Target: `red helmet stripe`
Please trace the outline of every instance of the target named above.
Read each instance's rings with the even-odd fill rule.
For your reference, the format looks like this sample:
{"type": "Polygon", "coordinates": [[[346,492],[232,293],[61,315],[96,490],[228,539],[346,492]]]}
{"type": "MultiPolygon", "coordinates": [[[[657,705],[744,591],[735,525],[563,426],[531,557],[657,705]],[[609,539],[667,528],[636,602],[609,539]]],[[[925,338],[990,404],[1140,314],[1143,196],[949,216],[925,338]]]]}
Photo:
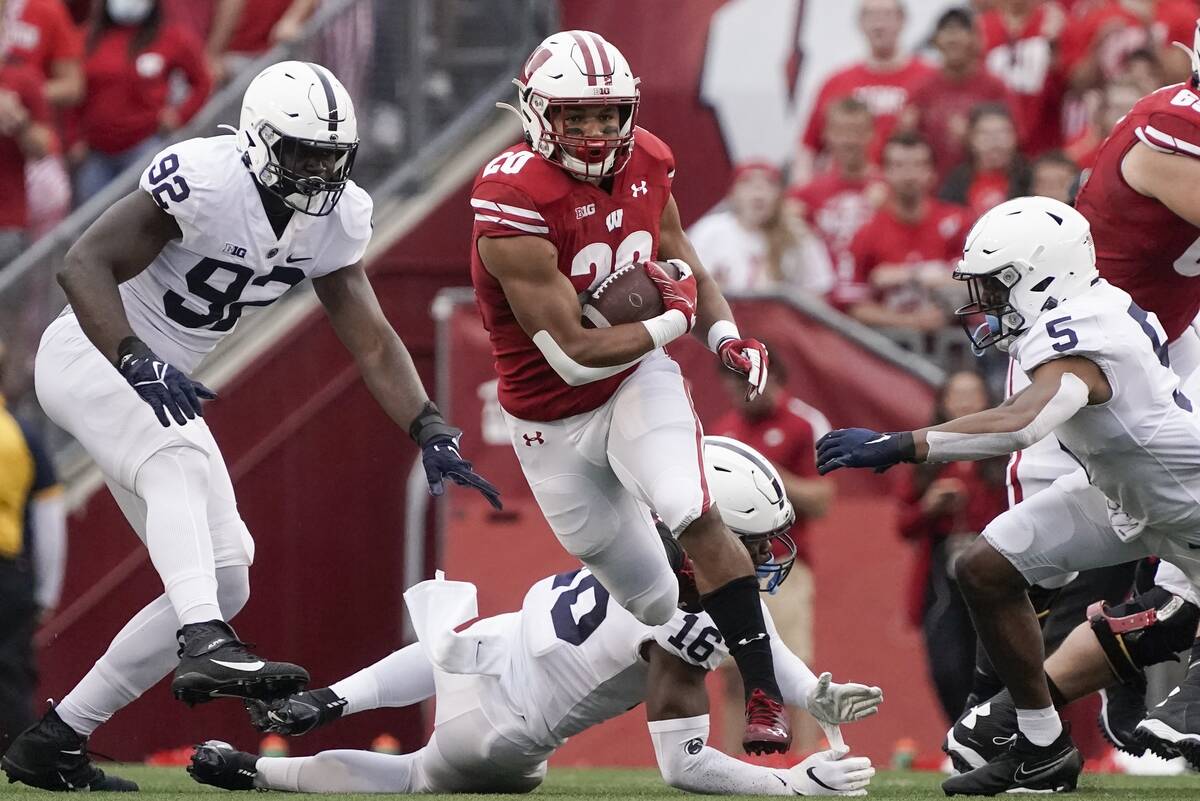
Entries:
{"type": "Polygon", "coordinates": [[[606,50],[604,40],[598,35],[591,32],[586,33],[594,45],[599,58],[600,66],[599,73],[603,75],[611,75],[613,72],[613,66],[606,50]]]}
{"type": "Polygon", "coordinates": [[[594,86],[597,82],[597,71],[595,61],[588,43],[579,32],[572,31],[571,34],[580,50],[585,62],[585,67],[588,79],[588,84],[594,86]]]}
{"type": "Polygon", "coordinates": [[[543,47],[539,46],[529,58],[525,64],[522,71],[521,78],[522,83],[528,84],[533,75],[552,55],[551,51],[543,47]]]}

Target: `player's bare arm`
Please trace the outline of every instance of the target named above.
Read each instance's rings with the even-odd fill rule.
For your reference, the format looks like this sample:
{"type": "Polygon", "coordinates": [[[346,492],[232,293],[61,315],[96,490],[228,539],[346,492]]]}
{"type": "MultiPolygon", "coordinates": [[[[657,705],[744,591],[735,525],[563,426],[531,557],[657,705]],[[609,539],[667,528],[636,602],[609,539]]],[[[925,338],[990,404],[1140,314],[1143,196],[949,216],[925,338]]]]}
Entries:
{"type": "Polygon", "coordinates": [[[818,442],[817,469],[824,474],[843,467],[869,467],[885,469],[899,462],[978,460],[1003,455],[1026,448],[1043,438],[1085,406],[1107,402],[1112,396],[1112,389],[1100,368],[1088,358],[1069,356],[1044,363],[1033,372],[1031,385],[1005,404],[936,426],[903,433],[882,433],[860,428],[833,431],[818,442]]]}
{"type": "Polygon", "coordinates": [[[496,508],[501,508],[498,489],[475,471],[458,453],[457,444],[461,431],[449,425],[430,401],[408,351],[385,316],[360,261],[313,280],[314,289],[336,333],[353,357],[370,392],[391,419],[407,431],[422,449],[422,457],[432,495],[441,495],[444,491],[442,478],[447,477],[459,485],[477,489],[496,508]]]}
{"type": "MultiPolygon", "coordinates": [[[[573,362],[585,368],[625,368],[654,349],[655,344],[646,326],[638,322],[605,328],[585,329],[582,324],[581,307],[574,288],[557,267],[557,250],[552,243],[539,237],[522,237],[482,238],[478,241],[479,254],[489,273],[499,281],[506,299],[523,331],[541,348],[547,337],[573,362]]],[[[548,360],[558,371],[559,365],[548,355],[548,360]]]]}
{"type": "Polygon", "coordinates": [[[373,396],[393,421],[407,430],[429,399],[407,349],[385,316],[361,262],[314,279],[313,286],[335,332],[351,354],[373,396]]]}
{"type": "Polygon", "coordinates": [[[1121,164],[1121,174],[1130,187],[1143,196],[1156,199],[1178,216],[1195,226],[1200,227],[1200,193],[1195,189],[1200,183],[1200,160],[1191,157],[1157,151],[1138,141],[1125,156],[1121,164]]]}
{"type": "Polygon", "coordinates": [[[180,239],[182,234],[174,218],[160,207],[147,192],[137,189],[124,197],[107,210],[87,229],[66,254],[64,267],[58,275],[58,279],[84,331],[92,342],[110,362],[117,362],[119,343],[133,335],[117,286],[142,272],[171,240],[180,239]]]}

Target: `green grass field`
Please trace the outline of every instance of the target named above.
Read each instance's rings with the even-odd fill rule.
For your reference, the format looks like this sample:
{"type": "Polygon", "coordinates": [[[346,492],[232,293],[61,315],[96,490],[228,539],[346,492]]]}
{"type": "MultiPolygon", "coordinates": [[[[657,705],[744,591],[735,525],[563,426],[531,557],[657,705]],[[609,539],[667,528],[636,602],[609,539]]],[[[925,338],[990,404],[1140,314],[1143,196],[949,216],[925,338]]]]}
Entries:
{"type": "MultiPolygon", "coordinates": [[[[536,792],[535,796],[562,798],[592,798],[607,801],[680,797],[685,794],[665,787],[654,770],[574,769],[552,769],[544,785],[536,792]]],[[[1136,799],[1140,801],[1196,801],[1200,796],[1200,776],[1193,775],[1168,778],[1084,774],[1076,797],[1090,799],[1136,799]]],[[[194,783],[182,769],[138,766],[113,766],[111,772],[138,781],[142,789],[137,801],[178,801],[225,792],[194,783]]],[[[870,792],[870,797],[886,799],[927,799],[944,798],[940,790],[941,775],[933,773],[886,771],[876,776],[870,792]]],[[[16,785],[3,784],[0,788],[0,801],[30,801],[37,796],[50,797],[48,793],[16,785]]],[[[376,800],[378,796],[348,794],[321,798],[376,800]]],[[[523,796],[444,796],[457,799],[473,798],[494,799],[523,796]]],[[[296,794],[290,798],[319,798],[296,794]]],[[[443,796],[423,796],[432,800],[443,796]]]]}

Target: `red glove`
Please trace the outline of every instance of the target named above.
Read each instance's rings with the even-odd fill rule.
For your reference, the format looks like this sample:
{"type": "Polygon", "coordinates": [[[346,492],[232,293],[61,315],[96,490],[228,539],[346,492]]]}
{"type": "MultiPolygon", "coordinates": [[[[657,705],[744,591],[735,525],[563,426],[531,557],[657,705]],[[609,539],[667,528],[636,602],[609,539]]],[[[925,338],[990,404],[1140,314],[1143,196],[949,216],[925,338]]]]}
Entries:
{"type": "Polygon", "coordinates": [[[694,275],[683,261],[674,261],[681,274],[680,279],[673,279],[653,261],[647,261],[643,265],[646,274],[659,290],[665,310],[675,309],[681,311],[687,321],[688,331],[695,325],[698,289],[694,275]]]}
{"type": "Polygon", "coordinates": [[[755,339],[737,339],[728,336],[718,344],[717,351],[723,364],[730,369],[747,376],[749,387],[746,394],[746,400],[752,400],[762,394],[767,383],[769,360],[768,352],[764,344],[755,339]]]}

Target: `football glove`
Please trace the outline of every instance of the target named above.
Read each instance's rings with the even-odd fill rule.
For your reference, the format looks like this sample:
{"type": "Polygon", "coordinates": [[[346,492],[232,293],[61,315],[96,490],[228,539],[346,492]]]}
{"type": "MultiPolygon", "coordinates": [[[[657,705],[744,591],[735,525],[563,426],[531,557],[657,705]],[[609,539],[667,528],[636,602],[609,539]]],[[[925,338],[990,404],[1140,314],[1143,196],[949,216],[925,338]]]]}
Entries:
{"type": "Polygon", "coordinates": [[[648,261],[643,264],[644,271],[660,292],[664,309],[669,310],[675,309],[684,314],[689,332],[695,326],[698,289],[694,275],[686,262],[676,259],[671,261],[681,273],[679,279],[673,279],[654,262],[648,261]]]}
{"type": "Polygon", "coordinates": [[[726,367],[747,377],[748,387],[745,400],[750,401],[762,394],[765,389],[768,376],[769,358],[767,348],[757,339],[739,339],[727,337],[718,343],[716,351],[726,367]]]}
{"type": "Polygon", "coordinates": [[[426,402],[421,412],[410,425],[409,434],[422,449],[422,461],[431,495],[436,497],[445,494],[444,479],[448,478],[458,485],[477,489],[495,509],[501,509],[500,493],[496,487],[474,471],[471,463],[463,459],[458,450],[458,442],[461,435],[461,430],[449,425],[432,402],[426,402]]]}
{"type": "Polygon", "coordinates": [[[143,400],[150,405],[162,426],[169,427],[171,417],[180,425],[185,425],[187,421],[203,415],[200,399],[210,400],[216,398],[216,393],[186,375],[154,354],[145,343],[135,337],[127,337],[118,347],[117,369],[143,400]]]}
{"type": "Polygon", "coordinates": [[[815,753],[787,771],[792,788],[797,794],[809,796],[829,795],[864,796],[868,793],[866,789],[875,773],[869,759],[865,757],[844,758],[845,751],[828,750],[815,753]]]}
{"type": "Polygon", "coordinates": [[[834,429],[816,442],[818,473],[823,475],[843,467],[861,468],[866,467],[875,468],[877,472],[882,472],[900,462],[915,461],[915,444],[912,432],[892,433],[882,433],[864,428],[834,429]]]}
{"type": "Polygon", "coordinates": [[[821,724],[831,726],[853,722],[877,713],[883,697],[881,688],[852,683],[840,684],[831,682],[831,673],[824,671],[808,694],[807,708],[810,714],[821,724]]]}

